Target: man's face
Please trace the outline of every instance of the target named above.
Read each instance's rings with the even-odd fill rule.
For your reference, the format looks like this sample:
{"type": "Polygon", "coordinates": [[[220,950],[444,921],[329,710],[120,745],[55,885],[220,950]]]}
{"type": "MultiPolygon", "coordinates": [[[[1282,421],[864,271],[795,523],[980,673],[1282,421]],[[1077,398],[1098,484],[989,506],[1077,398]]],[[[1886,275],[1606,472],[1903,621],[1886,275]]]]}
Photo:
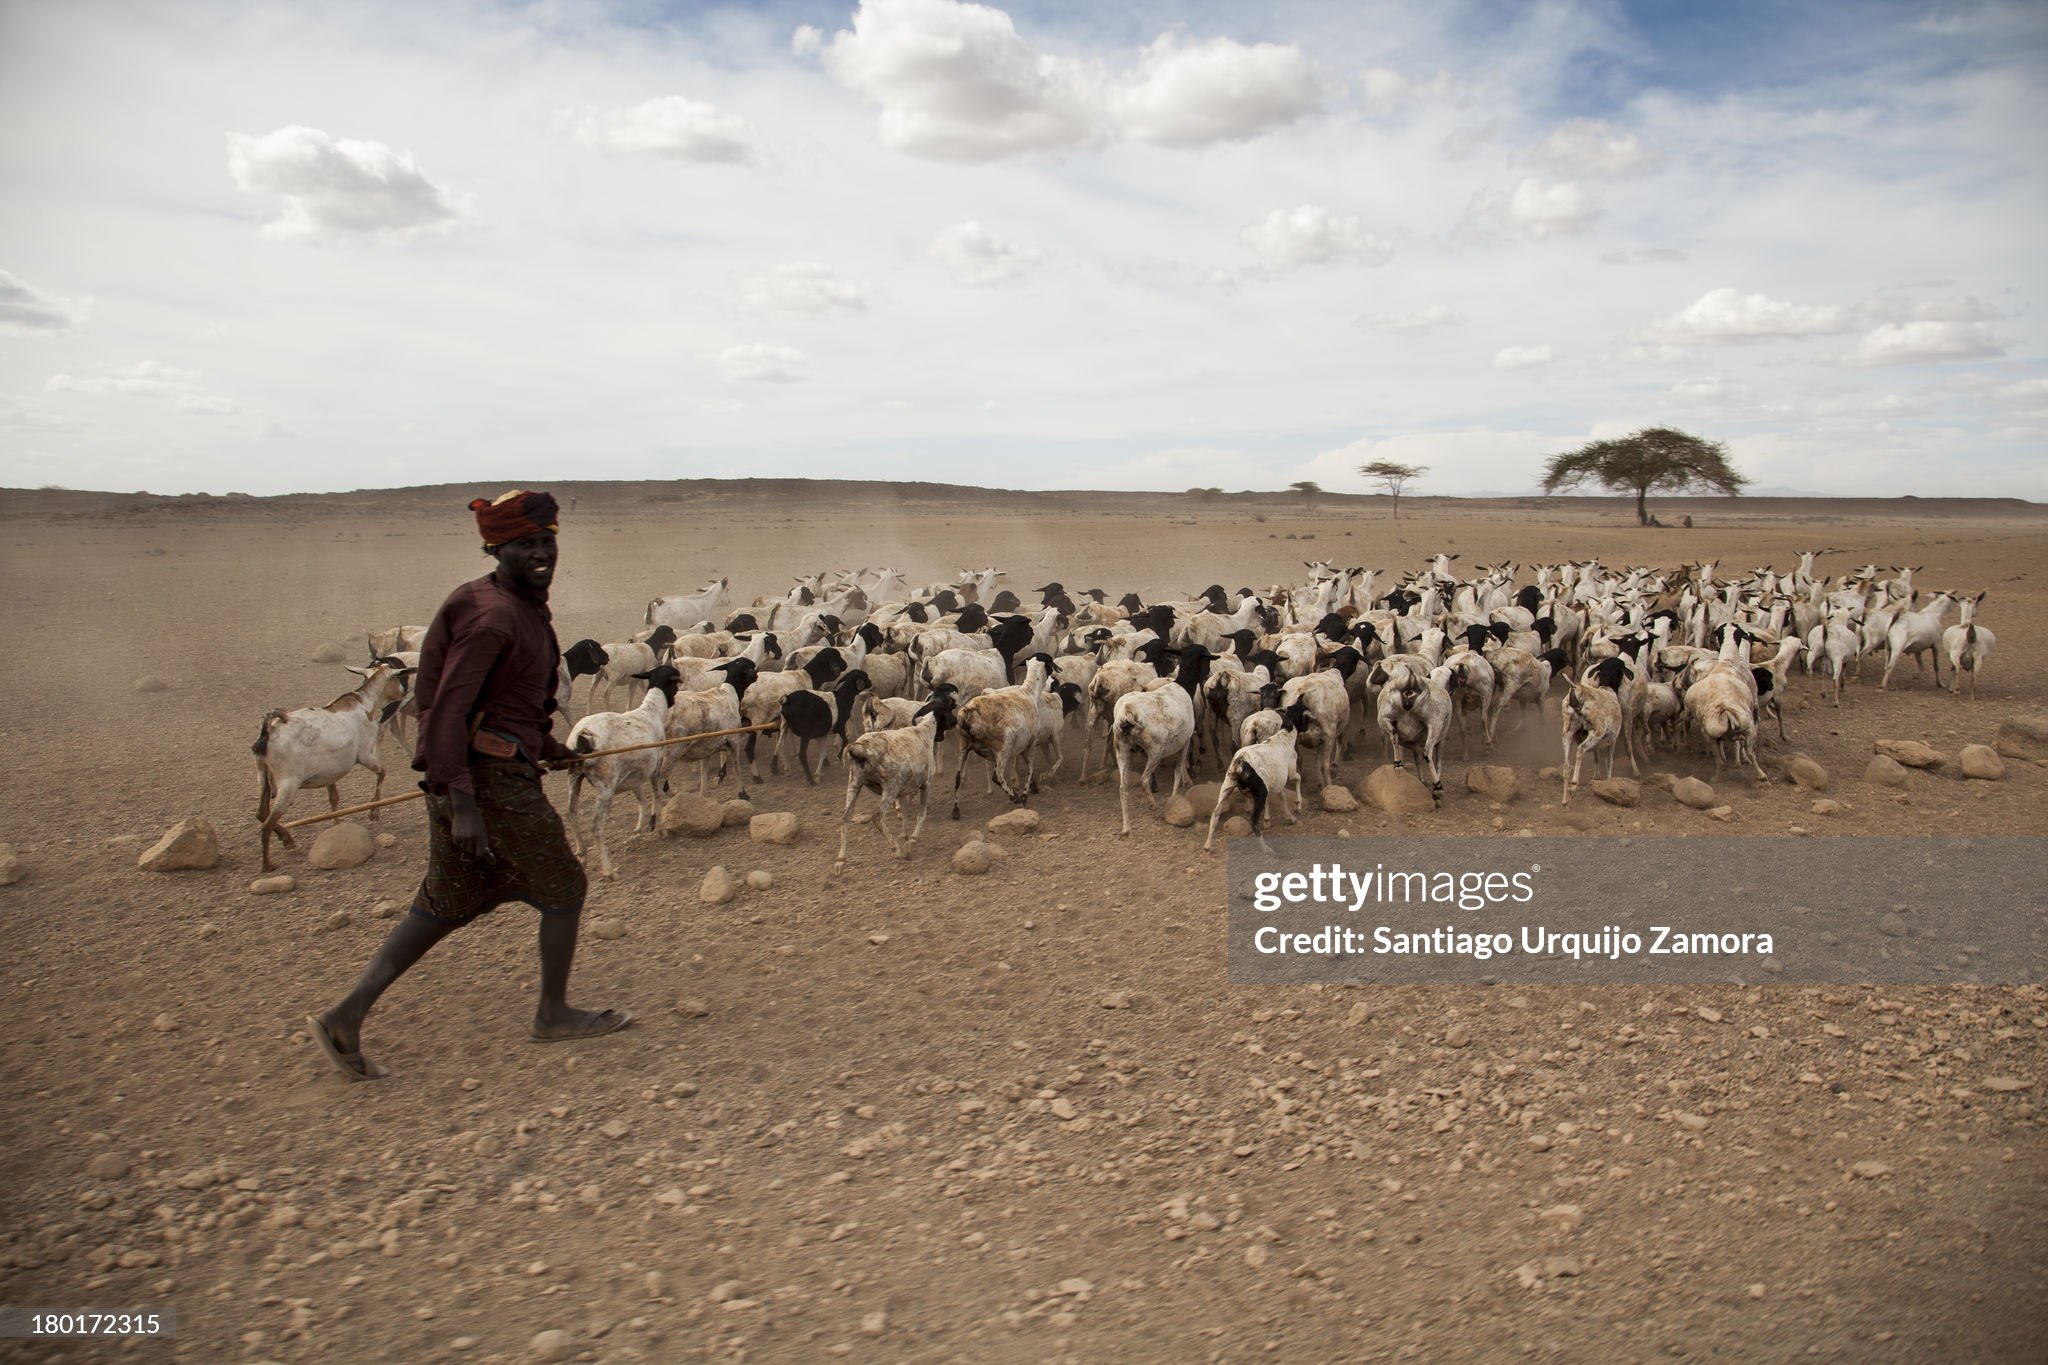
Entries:
{"type": "Polygon", "coordinates": [[[514,583],[530,590],[544,592],[550,586],[558,558],[557,536],[551,532],[535,531],[517,539],[501,543],[495,552],[501,571],[514,583]]]}

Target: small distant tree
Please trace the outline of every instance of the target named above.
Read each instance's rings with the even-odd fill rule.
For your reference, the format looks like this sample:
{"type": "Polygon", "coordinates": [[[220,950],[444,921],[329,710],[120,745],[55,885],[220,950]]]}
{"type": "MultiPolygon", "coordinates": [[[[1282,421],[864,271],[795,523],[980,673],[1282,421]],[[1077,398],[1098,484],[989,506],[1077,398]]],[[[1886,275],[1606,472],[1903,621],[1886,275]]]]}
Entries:
{"type": "Polygon", "coordinates": [[[1725,445],[1670,428],[1650,427],[1624,437],[1592,442],[1574,450],[1550,456],[1543,482],[1545,493],[1577,488],[1590,481],[1616,492],[1634,491],[1639,525],[1648,525],[1647,494],[1654,489],[1710,491],[1737,497],[1750,480],[1729,465],[1725,445]]]}
{"type": "Polygon", "coordinates": [[[1186,489],[1186,495],[1194,497],[1202,501],[1212,501],[1223,495],[1224,490],[1220,487],[1202,487],[1198,486],[1186,489]]]}
{"type": "Polygon", "coordinates": [[[1289,485],[1290,489],[1300,494],[1307,509],[1313,511],[1317,497],[1321,494],[1322,490],[1317,482],[1305,480],[1295,482],[1289,485]]]}
{"type": "Polygon", "coordinates": [[[1361,476],[1379,483],[1393,499],[1393,517],[1398,520],[1398,503],[1406,484],[1428,472],[1428,466],[1411,465],[1385,460],[1380,460],[1359,467],[1358,472],[1361,476]]]}

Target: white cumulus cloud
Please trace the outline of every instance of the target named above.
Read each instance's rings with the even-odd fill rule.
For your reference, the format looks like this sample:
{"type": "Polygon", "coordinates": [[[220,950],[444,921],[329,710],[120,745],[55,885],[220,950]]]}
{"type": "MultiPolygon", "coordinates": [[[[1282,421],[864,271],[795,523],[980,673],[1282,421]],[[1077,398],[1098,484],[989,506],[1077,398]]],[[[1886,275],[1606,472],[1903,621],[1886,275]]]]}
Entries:
{"type": "Polygon", "coordinates": [[[283,240],[373,236],[390,242],[455,226],[466,215],[465,207],[425,177],[410,152],[401,153],[380,142],[332,138],[325,131],[294,124],[260,137],[237,133],[228,134],[229,170],[239,188],[251,193],[278,195],[284,200],[281,215],[261,229],[263,236],[283,240]]]}
{"type": "Polygon", "coordinates": [[[51,333],[67,331],[83,320],[83,305],[38,290],[10,272],[0,269],[0,327],[16,333],[51,333]]]}
{"type": "Polygon", "coordinates": [[[1462,325],[1467,320],[1463,315],[1440,305],[1431,305],[1423,308],[1399,314],[1370,316],[1359,320],[1361,325],[1377,330],[1400,334],[1420,334],[1442,327],[1462,325]]]}
{"type": "Polygon", "coordinates": [[[241,406],[228,399],[214,395],[186,394],[179,398],[176,405],[177,410],[182,413],[205,416],[221,416],[237,414],[242,411],[241,406]]]}
{"type": "Polygon", "coordinates": [[[1648,169],[1657,159],[1635,134],[1617,129],[1598,119],[1573,119],[1554,129],[1535,150],[1535,160],[1563,172],[1602,177],[1617,177],[1648,169]]]}
{"type": "Polygon", "coordinates": [[[785,383],[802,381],[810,376],[810,361],[804,353],[792,347],[757,342],[737,344],[727,348],[717,356],[724,380],[731,382],[762,382],[785,383]]]}
{"type": "Polygon", "coordinates": [[[1677,342],[1696,341],[1740,343],[1838,334],[1853,330],[1854,321],[1848,310],[1836,306],[1801,304],[1779,300],[1761,293],[1745,294],[1732,287],[1713,289],[1676,314],[1652,325],[1645,334],[1649,340],[1677,342]]]}
{"type": "Polygon", "coordinates": [[[1304,204],[1291,210],[1275,209],[1262,220],[1243,228],[1239,238],[1269,269],[1289,269],[1308,265],[1353,262],[1374,266],[1383,265],[1394,254],[1390,244],[1364,230],[1358,216],[1338,216],[1320,205],[1304,204]]]}
{"type": "Polygon", "coordinates": [[[746,278],[741,285],[742,299],[750,308],[789,313],[822,314],[863,311],[867,305],[868,291],[864,286],[841,280],[829,266],[812,262],[791,262],[775,266],[765,273],[746,278]]]}
{"type": "Polygon", "coordinates": [[[44,384],[45,392],[73,392],[100,395],[121,395],[137,397],[158,397],[189,393],[199,375],[193,371],[146,360],[118,368],[107,374],[77,377],[67,373],[53,374],[44,384]]]}
{"type": "Polygon", "coordinates": [[[1186,45],[1168,33],[1144,49],[1137,72],[1111,92],[1110,109],[1115,124],[1131,138],[1169,146],[1192,146],[1249,138],[1296,120],[1317,108],[1317,91],[1310,65],[1297,46],[1263,43],[1247,46],[1224,37],[1186,45]]]}
{"type": "Polygon", "coordinates": [[[1553,182],[1527,176],[1508,192],[1489,187],[1474,196],[1461,226],[1467,236],[1490,229],[1511,231],[1535,240],[1585,230],[1600,211],[1589,192],[1570,180],[1553,182]]]}
{"type": "Polygon", "coordinates": [[[1689,408],[1722,408],[1741,405],[1749,400],[1751,391],[1747,385],[1718,376],[1703,376],[1680,381],[1665,392],[1666,400],[1674,405],[1689,408]]]}
{"type": "Polygon", "coordinates": [[[1553,362],[1556,358],[1556,352],[1552,346],[1544,344],[1533,346],[1512,346],[1501,348],[1494,356],[1491,362],[1492,368],[1500,370],[1515,370],[1539,367],[1553,362]]]}
{"type": "Polygon", "coordinates": [[[1371,115],[1385,117],[1413,104],[1452,101],[1455,97],[1455,89],[1449,75],[1440,69],[1431,77],[1420,81],[1388,67],[1373,67],[1360,74],[1360,86],[1365,110],[1371,115]]]}
{"type": "Polygon", "coordinates": [[[951,161],[982,161],[1093,144],[1102,138],[1102,76],[1090,64],[1037,52],[1020,38],[1008,14],[992,7],[949,0],[863,0],[853,17],[853,27],[824,39],[814,31],[799,30],[793,45],[798,52],[817,51],[835,80],[881,105],[880,134],[885,145],[908,154],[951,161]]]}
{"type": "Polygon", "coordinates": [[[754,159],[757,136],[750,122],[739,116],[722,112],[709,104],[679,96],[662,96],[625,108],[562,109],[556,115],[556,126],[582,144],[607,152],[656,154],[696,163],[745,163],[754,159]]]}
{"type": "Polygon", "coordinates": [[[970,220],[948,226],[939,233],[927,249],[927,256],[945,265],[957,283],[972,286],[993,284],[1015,277],[1042,261],[1044,253],[1036,248],[1026,247],[1004,240],[978,221],[970,220]]]}
{"type": "Polygon", "coordinates": [[[1992,334],[1987,323],[1923,320],[1884,324],[1860,337],[1845,359],[1851,365],[1872,366],[1989,358],[2004,355],[2005,347],[1992,334]]]}

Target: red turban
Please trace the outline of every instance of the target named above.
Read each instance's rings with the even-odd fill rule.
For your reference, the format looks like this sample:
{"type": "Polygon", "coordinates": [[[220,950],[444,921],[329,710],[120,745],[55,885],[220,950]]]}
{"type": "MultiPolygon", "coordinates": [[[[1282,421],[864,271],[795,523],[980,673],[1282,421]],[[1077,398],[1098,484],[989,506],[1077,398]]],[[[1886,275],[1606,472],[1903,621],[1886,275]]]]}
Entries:
{"type": "Polygon", "coordinates": [[[468,506],[475,513],[478,529],[486,545],[493,547],[538,531],[557,532],[559,509],[556,501],[548,492],[532,492],[514,489],[492,500],[474,499],[468,506]]]}

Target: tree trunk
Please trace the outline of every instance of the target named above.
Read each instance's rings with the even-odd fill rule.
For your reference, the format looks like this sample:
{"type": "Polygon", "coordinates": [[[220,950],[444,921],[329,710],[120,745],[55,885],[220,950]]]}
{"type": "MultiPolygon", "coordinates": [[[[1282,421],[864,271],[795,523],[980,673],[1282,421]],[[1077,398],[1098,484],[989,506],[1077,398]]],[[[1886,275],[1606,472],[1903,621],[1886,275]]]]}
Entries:
{"type": "Polygon", "coordinates": [[[1646,497],[1646,488],[1640,486],[1636,491],[1636,507],[1639,527],[1648,525],[1648,516],[1645,503],[1646,497]]]}
{"type": "Polygon", "coordinates": [[[1398,520],[1399,514],[1398,508],[1399,504],[1399,494],[1397,492],[1392,495],[1392,518],[1398,520]]]}

